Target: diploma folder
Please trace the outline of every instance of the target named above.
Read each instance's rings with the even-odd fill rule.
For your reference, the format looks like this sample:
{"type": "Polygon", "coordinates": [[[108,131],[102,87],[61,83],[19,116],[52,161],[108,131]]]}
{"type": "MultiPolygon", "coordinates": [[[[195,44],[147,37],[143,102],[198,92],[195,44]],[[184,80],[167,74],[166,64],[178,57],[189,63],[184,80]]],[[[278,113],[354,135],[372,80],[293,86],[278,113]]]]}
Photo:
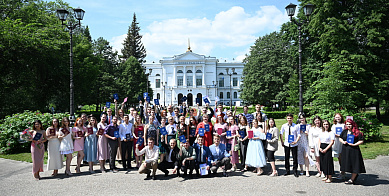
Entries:
{"type": "Polygon", "coordinates": [[[347,142],[353,144],[354,142],[354,135],[352,134],[348,134],[347,137],[347,142]]]}
{"type": "Polygon", "coordinates": [[[290,143],[294,142],[294,135],[288,135],[288,143],[290,143]]]}
{"type": "Polygon", "coordinates": [[[40,140],[40,139],[42,135],[41,133],[36,133],[33,139],[33,140],[37,141],[40,140]]]}
{"type": "Polygon", "coordinates": [[[305,132],[306,132],[306,125],[300,125],[300,131],[305,132]]]}
{"type": "Polygon", "coordinates": [[[272,133],[268,133],[267,132],[266,137],[267,140],[271,140],[272,138],[272,133]]]}
{"type": "Polygon", "coordinates": [[[198,132],[199,136],[204,136],[204,132],[205,132],[204,128],[199,128],[198,132]]]}
{"type": "Polygon", "coordinates": [[[181,143],[186,143],[187,142],[185,137],[186,136],[183,135],[179,136],[179,139],[181,143]]]}
{"type": "Polygon", "coordinates": [[[343,129],[340,127],[336,127],[336,134],[339,135],[342,133],[343,129]]]}
{"type": "Polygon", "coordinates": [[[167,132],[165,127],[161,127],[160,130],[160,134],[163,135],[167,135],[167,132]]]}
{"type": "Polygon", "coordinates": [[[93,127],[87,127],[88,134],[91,135],[93,134],[93,127]]]}
{"type": "Polygon", "coordinates": [[[253,131],[248,131],[248,138],[251,139],[252,139],[254,135],[253,136],[253,131]]]}
{"type": "Polygon", "coordinates": [[[232,136],[231,131],[226,131],[226,137],[231,137],[232,136]]]}

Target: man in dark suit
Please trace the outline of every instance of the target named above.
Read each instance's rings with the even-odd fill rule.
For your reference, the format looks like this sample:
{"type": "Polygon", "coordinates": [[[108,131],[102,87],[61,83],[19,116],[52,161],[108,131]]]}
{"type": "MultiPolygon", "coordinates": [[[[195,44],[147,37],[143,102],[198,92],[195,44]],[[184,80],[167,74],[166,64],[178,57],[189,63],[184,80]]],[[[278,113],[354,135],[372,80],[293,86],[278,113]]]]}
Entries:
{"type": "Polygon", "coordinates": [[[164,137],[162,136],[161,144],[166,150],[166,158],[159,164],[158,165],[158,169],[165,173],[165,176],[168,176],[169,172],[168,169],[173,169],[173,173],[174,175],[177,171],[177,176],[181,176],[180,175],[178,168],[179,164],[178,165],[179,158],[179,154],[180,150],[177,146],[177,144],[176,139],[171,139],[169,143],[169,147],[164,141],[164,137]]]}
{"type": "Polygon", "coordinates": [[[194,143],[193,146],[194,150],[195,148],[196,156],[195,166],[196,176],[198,177],[200,176],[199,171],[199,165],[202,164],[207,163],[207,170],[209,170],[210,166],[209,168],[210,163],[208,159],[207,159],[210,155],[211,154],[208,147],[204,145],[204,139],[201,135],[197,138],[197,142],[199,143],[194,143]]]}
{"type": "Polygon", "coordinates": [[[226,150],[226,146],[225,145],[220,143],[220,137],[219,135],[215,135],[214,138],[214,144],[212,144],[209,148],[209,149],[211,153],[209,157],[209,161],[211,162],[211,166],[210,170],[211,170],[213,174],[216,174],[218,168],[224,166],[223,169],[223,175],[224,177],[228,177],[228,174],[225,172],[230,169],[231,169],[232,166],[230,162],[230,156],[226,150]]]}

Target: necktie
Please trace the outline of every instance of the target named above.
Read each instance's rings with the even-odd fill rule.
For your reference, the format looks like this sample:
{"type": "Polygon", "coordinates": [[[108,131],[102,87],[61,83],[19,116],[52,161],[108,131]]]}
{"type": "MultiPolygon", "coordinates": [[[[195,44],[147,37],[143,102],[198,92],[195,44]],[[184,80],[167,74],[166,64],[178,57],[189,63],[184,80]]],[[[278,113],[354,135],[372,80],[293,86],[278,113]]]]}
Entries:
{"type": "Polygon", "coordinates": [[[108,117],[108,124],[112,123],[111,122],[111,117],[108,117]]]}
{"type": "Polygon", "coordinates": [[[203,152],[203,148],[201,145],[200,150],[200,162],[203,163],[203,155],[202,157],[203,152]]]}
{"type": "MultiPolygon", "coordinates": [[[[289,137],[291,130],[291,126],[289,126],[288,135],[288,139],[289,141],[289,137]]],[[[289,146],[290,148],[290,143],[288,141],[289,146]]]]}

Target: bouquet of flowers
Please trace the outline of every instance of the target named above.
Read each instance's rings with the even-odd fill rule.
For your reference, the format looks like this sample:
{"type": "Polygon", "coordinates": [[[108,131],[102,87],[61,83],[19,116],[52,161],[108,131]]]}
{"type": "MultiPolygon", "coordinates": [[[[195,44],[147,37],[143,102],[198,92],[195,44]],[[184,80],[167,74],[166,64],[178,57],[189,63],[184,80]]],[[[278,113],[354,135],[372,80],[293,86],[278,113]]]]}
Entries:
{"type": "Polygon", "coordinates": [[[32,136],[29,128],[28,128],[23,131],[19,133],[20,137],[20,141],[18,142],[23,143],[33,140],[32,139],[33,137],[32,136]]]}

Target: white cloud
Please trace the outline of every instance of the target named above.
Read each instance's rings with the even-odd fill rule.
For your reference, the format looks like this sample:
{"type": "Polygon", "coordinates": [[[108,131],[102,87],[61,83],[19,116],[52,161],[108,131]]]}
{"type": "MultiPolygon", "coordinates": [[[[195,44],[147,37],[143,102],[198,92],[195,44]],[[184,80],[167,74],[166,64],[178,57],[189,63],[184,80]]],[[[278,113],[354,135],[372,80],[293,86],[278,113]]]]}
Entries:
{"type": "MultiPolygon", "coordinates": [[[[142,41],[145,46],[147,51],[148,59],[153,59],[157,60],[163,57],[171,56],[182,53],[186,51],[188,38],[190,38],[190,42],[192,50],[199,54],[210,55],[215,49],[228,52],[232,55],[236,55],[236,60],[243,60],[244,56],[257,37],[277,30],[282,23],[286,22],[288,18],[285,13],[281,11],[274,6],[263,6],[253,15],[246,13],[242,7],[235,6],[226,11],[223,11],[217,14],[214,19],[200,18],[202,19],[191,19],[185,18],[162,20],[164,21],[155,21],[147,27],[143,36],[142,41]]],[[[120,52],[125,35],[123,35],[112,38],[112,44],[114,48],[120,52]]]]}

